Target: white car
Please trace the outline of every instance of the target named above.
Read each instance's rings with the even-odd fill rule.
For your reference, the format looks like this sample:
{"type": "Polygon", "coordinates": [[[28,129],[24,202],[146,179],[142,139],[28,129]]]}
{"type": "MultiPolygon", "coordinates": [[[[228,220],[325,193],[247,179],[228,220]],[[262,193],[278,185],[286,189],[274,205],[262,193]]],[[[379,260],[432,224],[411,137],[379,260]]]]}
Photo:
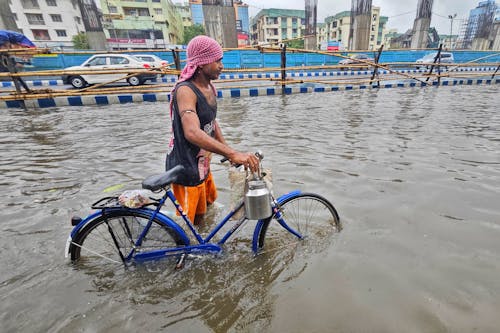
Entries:
{"type": "Polygon", "coordinates": [[[150,63],[154,65],[154,67],[163,67],[170,68],[168,61],[164,60],[159,57],[155,55],[145,54],[134,54],[133,56],[143,61],[150,63]]]}
{"type": "Polygon", "coordinates": [[[360,69],[363,67],[369,67],[367,63],[372,63],[374,62],[374,58],[367,56],[369,55],[363,54],[355,54],[349,58],[341,60],[340,60],[338,64],[340,65],[347,66],[339,68],[342,70],[349,69],[348,65],[355,65],[354,68],[358,68],[360,69]]]}
{"type": "MultiPolygon", "coordinates": [[[[453,53],[447,52],[441,52],[439,58],[435,60],[437,56],[437,52],[436,52],[425,55],[424,57],[417,60],[416,61],[417,64],[426,64],[426,68],[427,67],[435,62],[435,64],[449,64],[454,62],[454,58],[453,53]]],[[[421,66],[417,65],[415,69],[419,69],[421,66]]]]}
{"type": "MultiPolygon", "coordinates": [[[[121,69],[148,69],[154,67],[149,63],[141,60],[133,56],[124,54],[98,54],[92,56],[80,65],[66,68],[64,70],[73,71],[99,71],[121,69]]],[[[128,73],[121,72],[110,74],[94,74],[90,73],[74,74],[67,74],[62,76],[63,82],[71,85],[76,88],[82,88],[92,84],[104,83],[116,80],[115,82],[127,82],[132,86],[142,85],[145,81],[157,78],[157,73],[153,72],[151,73],[139,74],[125,78],[128,73]]]]}

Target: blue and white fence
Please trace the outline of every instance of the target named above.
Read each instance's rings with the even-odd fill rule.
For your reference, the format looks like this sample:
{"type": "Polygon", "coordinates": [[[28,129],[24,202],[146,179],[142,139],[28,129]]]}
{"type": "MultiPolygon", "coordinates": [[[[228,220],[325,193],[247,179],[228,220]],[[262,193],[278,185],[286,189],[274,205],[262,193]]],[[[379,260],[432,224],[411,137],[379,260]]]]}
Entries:
{"type": "MultiPolygon", "coordinates": [[[[27,100],[24,101],[26,108],[38,108],[76,106],[99,105],[119,104],[145,102],[168,102],[170,99],[170,93],[136,93],[132,94],[94,95],[46,98],[27,100]]],[[[355,90],[387,88],[399,88],[437,86],[480,85],[500,84],[500,78],[491,79],[485,78],[478,79],[444,79],[440,82],[436,81],[426,83],[414,81],[407,82],[381,83],[380,86],[363,84],[358,85],[326,86],[315,85],[311,86],[297,85],[291,85],[286,87],[284,91],[285,94],[330,92],[355,90]]],[[[244,88],[222,89],[218,90],[218,98],[230,98],[266,96],[278,95],[282,93],[281,87],[266,87],[264,88],[244,88]]],[[[0,109],[7,108],[23,108],[22,101],[0,101],[0,109]]]]}

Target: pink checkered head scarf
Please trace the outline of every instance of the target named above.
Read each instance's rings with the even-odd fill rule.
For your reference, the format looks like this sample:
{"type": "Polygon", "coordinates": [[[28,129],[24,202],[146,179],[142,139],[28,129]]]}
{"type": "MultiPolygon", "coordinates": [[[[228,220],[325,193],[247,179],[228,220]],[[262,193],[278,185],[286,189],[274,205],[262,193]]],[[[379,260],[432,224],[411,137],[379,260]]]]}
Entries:
{"type": "Polygon", "coordinates": [[[207,36],[201,35],[193,38],[187,45],[187,62],[179,78],[178,82],[181,82],[190,79],[195,73],[199,65],[206,65],[222,59],[223,55],[223,50],[217,41],[207,36]]]}
{"type": "MultiPolygon", "coordinates": [[[[200,35],[193,38],[187,45],[187,62],[176,84],[170,93],[172,97],[178,84],[193,77],[199,65],[205,65],[219,60],[223,58],[223,50],[217,41],[207,36],[200,35]]],[[[171,120],[173,115],[173,98],[171,98],[170,105],[170,114],[171,120]]],[[[211,85],[215,95],[216,94],[215,86],[211,85]]],[[[170,142],[171,147],[173,144],[173,137],[170,142]]],[[[173,136],[173,130],[171,135],[173,136]]]]}

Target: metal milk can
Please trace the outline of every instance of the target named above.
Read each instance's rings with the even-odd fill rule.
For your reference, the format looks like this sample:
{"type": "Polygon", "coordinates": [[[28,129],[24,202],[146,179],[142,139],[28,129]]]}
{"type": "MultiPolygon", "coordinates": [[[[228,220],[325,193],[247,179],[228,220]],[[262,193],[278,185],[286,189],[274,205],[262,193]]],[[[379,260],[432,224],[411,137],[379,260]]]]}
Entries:
{"type": "Polygon", "coordinates": [[[265,181],[261,180],[253,180],[248,182],[248,189],[246,193],[244,198],[246,217],[251,220],[256,220],[263,219],[268,217],[272,215],[271,204],[271,198],[270,193],[266,185],[265,181]]]}

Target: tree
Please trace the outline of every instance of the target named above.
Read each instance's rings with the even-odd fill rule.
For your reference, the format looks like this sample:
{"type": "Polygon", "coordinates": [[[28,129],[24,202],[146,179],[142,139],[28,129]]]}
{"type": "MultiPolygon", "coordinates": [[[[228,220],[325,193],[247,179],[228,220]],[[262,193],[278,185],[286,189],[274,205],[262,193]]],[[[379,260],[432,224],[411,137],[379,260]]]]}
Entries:
{"type": "Polygon", "coordinates": [[[87,36],[86,35],[83,31],[72,37],[72,41],[75,49],[79,49],[82,50],[86,49],[90,49],[90,47],[87,36]]]}
{"type": "Polygon", "coordinates": [[[193,38],[199,35],[203,35],[205,34],[205,30],[202,24],[196,24],[195,25],[184,27],[184,37],[183,44],[188,44],[189,41],[193,38]]]}
{"type": "Polygon", "coordinates": [[[304,49],[304,39],[296,39],[285,42],[286,46],[290,48],[300,49],[304,49]]]}

